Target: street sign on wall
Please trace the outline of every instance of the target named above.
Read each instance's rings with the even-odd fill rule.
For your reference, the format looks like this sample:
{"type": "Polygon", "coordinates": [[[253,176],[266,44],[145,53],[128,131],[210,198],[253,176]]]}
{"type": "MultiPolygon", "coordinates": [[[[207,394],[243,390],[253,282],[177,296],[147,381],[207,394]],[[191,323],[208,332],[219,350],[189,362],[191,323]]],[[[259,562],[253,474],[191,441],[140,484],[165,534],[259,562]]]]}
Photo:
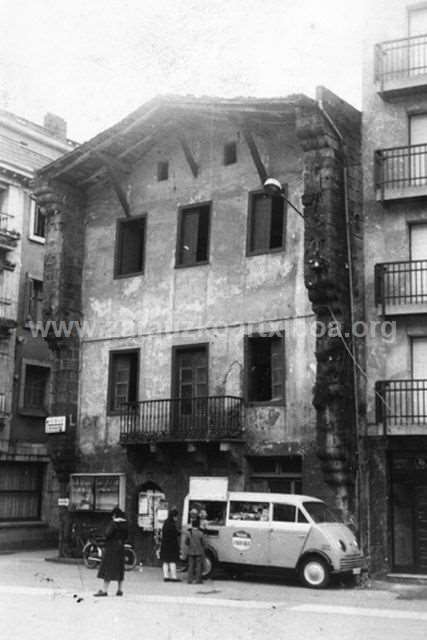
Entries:
{"type": "Polygon", "coordinates": [[[66,416],[51,416],[46,418],[45,423],[45,433],[49,434],[56,433],[61,433],[66,431],[66,416]]]}

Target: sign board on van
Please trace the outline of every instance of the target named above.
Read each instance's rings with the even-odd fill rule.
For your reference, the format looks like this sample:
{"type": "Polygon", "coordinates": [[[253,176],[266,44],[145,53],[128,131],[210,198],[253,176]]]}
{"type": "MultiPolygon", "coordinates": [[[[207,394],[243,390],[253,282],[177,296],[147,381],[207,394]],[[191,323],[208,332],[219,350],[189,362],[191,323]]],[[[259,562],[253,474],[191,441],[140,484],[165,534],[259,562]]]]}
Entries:
{"type": "Polygon", "coordinates": [[[45,419],[45,433],[48,434],[57,433],[61,433],[66,431],[66,416],[50,416],[45,419]]]}
{"type": "Polygon", "coordinates": [[[246,551],[251,547],[252,543],[252,539],[250,534],[245,531],[240,530],[233,533],[232,538],[232,546],[240,551],[246,551]]]}
{"type": "Polygon", "coordinates": [[[228,485],[228,477],[214,477],[210,476],[200,477],[192,476],[189,480],[189,494],[192,500],[209,500],[226,501],[227,499],[228,485]]]}

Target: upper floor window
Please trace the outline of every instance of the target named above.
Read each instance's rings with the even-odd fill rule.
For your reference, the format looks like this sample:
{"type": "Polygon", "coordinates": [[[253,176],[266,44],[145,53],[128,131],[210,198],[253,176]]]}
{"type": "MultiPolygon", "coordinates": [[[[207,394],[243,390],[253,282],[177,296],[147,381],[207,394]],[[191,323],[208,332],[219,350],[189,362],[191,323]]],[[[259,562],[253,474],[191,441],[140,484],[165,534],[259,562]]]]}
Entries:
{"type": "Polygon", "coordinates": [[[110,412],[120,411],[124,403],[136,402],[138,398],[138,372],[139,354],[138,350],[124,350],[110,353],[109,388],[109,393],[108,406],[110,412]]]}
{"type": "Polygon", "coordinates": [[[44,242],[46,235],[46,217],[41,213],[40,208],[35,202],[34,200],[31,200],[30,221],[30,237],[32,240],[36,240],[44,242]]]}
{"type": "Polygon", "coordinates": [[[224,146],[224,165],[228,165],[233,164],[237,162],[237,146],[235,141],[227,143],[224,146]]]}
{"type": "Polygon", "coordinates": [[[284,340],[283,335],[271,337],[253,336],[247,337],[246,351],[247,397],[249,402],[283,403],[284,399],[284,340]]]}
{"type": "Polygon", "coordinates": [[[168,161],[162,161],[157,163],[157,177],[158,181],[163,181],[168,180],[169,176],[169,165],[168,161]]]}
{"type": "Polygon", "coordinates": [[[248,237],[248,254],[251,255],[283,250],[285,246],[286,216],[285,201],[281,196],[270,196],[261,191],[250,193],[249,198],[248,237]]]}
{"type": "Polygon", "coordinates": [[[116,240],[115,277],[137,275],[143,273],[144,267],[145,241],[145,216],[121,220],[117,221],[116,240]]]}
{"type": "Polygon", "coordinates": [[[207,263],[209,259],[209,243],[210,221],[210,204],[200,204],[182,208],[179,213],[177,251],[177,266],[190,266],[207,263]]]}

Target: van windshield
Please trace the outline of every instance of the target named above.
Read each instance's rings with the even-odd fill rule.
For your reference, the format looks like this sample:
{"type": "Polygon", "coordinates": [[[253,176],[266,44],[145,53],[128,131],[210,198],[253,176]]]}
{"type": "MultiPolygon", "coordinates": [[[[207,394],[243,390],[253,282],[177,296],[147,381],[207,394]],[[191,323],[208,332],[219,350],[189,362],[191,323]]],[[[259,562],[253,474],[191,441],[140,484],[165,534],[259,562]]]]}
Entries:
{"type": "Polygon", "coordinates": [[[304,502],[303,505],[315,523],[342,522],[342,521],[325,503],[321,502],[304,502]]]}

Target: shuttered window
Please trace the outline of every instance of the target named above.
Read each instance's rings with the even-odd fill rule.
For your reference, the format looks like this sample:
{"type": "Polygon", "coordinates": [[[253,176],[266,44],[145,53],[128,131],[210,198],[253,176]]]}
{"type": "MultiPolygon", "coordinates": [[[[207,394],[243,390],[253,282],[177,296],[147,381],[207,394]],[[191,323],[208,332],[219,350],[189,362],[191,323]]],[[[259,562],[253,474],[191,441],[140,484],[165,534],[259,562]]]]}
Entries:
{"type": "Polygon", "coordinates": [[[139,358],[138,351],[124,351],[122,352],[112,352],[110,355],[110,371],[109,394],[109,408],[111,412],[122,410],[124,403],[133,402],[137,401],[138,366],[139,358]]]}
{"type": "Polygon", "coordinates": [[[266,337],[260,336],[247,336],[246,350],[247,396],[249,402],[263,402],[282,403],[284,400],[284,345],[283,336],[266,337]]]}
{"type": "Polygon", "coordinates": [[[0,465],[0,521],[39,520],[40,516],[43,473],[43,465],[38,463],[10,462],[2,462],[0,465]]]}
{"type": "Polygon", "coordinates": [[[284,249],[285,245],[286,216],[285,201],[283,198],[268,195],[263,192],[250,193],[249,207],[248,230],[248,255],[257,254],[280,250],[284,249]]]}
{"type": "Polygon", "coordinates": [[[182,209],[179,216],[177,254],[177,266],[190,266],[207,262],[209,258],[209,242],[210,220],[210,205],[201,205],[182,209]]]}
{"type": "Polygon", "coordinates": [[[135,275],[142,273],[144,269],[145,239],[145,216],[132,219],[119,220],[117,224],[116,241],[115,272],[115,277],[135,275]]]}

